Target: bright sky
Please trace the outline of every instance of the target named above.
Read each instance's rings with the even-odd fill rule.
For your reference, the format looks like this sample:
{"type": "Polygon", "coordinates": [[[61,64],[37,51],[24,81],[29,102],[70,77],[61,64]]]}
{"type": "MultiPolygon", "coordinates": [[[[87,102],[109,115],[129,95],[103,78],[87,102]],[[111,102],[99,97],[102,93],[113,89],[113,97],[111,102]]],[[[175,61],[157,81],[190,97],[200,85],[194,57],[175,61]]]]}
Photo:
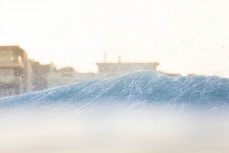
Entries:
{"type": "Polygon", "coordinates": [[[103,53],[106,51],[108,55],[108,61],[117,62],[117,55],[122,55],[122,62],[150,62],[157,61],[161,64],[160,69],[170,72],[179,72],[183,74],[194,73],[200,74],[229,76],[229,0],[35,0],[0,0],[0,45],[19,45],[27,51],[30,57],[45,63],[52,61],[60,67],[70,65],[74,66],[79,71],[84,72],[96,70],[95,62],[103,62],[103,53]]]}

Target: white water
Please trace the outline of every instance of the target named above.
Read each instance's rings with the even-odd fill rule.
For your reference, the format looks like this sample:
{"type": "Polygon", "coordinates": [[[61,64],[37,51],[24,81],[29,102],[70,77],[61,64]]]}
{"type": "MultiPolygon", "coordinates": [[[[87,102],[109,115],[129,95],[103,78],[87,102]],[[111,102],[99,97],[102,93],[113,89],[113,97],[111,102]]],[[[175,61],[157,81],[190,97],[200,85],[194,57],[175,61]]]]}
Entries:
{"type": "Polygon", "coordinates": [[[229,94],[228,79],[213,77],[180,77],[174,78],[153,73],[154,72],[142,72],[118,78],[94,81],[71,85],[27,94],[20,96],[7,98],[0,100],[0,153],[110,153],[188,153],[229,153],[229,133],[228,100],[229,94]]]}

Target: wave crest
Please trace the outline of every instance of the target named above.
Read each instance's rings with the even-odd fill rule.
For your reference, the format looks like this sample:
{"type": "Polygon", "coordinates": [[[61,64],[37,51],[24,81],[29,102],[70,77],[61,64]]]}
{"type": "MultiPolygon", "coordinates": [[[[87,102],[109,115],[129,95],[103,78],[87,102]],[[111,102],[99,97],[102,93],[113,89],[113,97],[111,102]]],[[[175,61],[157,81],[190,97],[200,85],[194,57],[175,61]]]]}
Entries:
{"type": "Polygon", "coordinates": [[[229,101],[229,79],[213,76],[209,77],[201,76],[172,77],[165,75],[160,74],[152,71],[145,71],[126,75],[121,77],[109,79],[105,79],[89,81],[76,84],[73,84],[41,91],[34,92],[14,97],[5,98],[0,100],[1,104],[11,103],[15,103],[50,102],[60,102],[64,101],[73,102],[84,102],[113,101],[127,101],[125,102],[143,101],[149,103],[157,102],[158,103],[176,103],[209,104],[227,104],[229,101]]]}

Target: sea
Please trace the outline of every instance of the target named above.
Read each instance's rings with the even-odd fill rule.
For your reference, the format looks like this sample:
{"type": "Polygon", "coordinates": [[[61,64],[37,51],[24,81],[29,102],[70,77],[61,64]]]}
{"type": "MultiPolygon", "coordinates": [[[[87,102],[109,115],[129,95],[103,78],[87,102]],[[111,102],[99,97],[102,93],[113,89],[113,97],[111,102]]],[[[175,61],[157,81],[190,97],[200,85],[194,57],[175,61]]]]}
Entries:
{"type": "Polygon", "coordinates": [[[152,71],[141,71],[117,77],[100,79],[87,81],[63,86],[0,99],[0,153],[194,153],[229,153],[229,79],[216,76],[170,76],[152,71]]]}

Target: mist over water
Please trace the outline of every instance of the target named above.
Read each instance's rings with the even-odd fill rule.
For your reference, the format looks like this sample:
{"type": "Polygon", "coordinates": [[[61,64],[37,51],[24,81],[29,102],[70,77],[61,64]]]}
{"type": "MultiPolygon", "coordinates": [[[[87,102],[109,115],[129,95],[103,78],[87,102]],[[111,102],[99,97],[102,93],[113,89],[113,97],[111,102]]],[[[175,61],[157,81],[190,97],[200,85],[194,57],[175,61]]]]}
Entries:
{"type": "Polygon", "coordinates": [[[73,153],[77,152],[86,153],[99,152],[97,153],[118,152],[133,153],[137,152],[148,153],[156,152],[163,153],[190,153],[194,152],[201,153],[216,153],[220,152],[225,153],[229,151],[229,120],[228,116],[229,88],[229,80],[224,78],[199,76],[189,77],[171,77],[153,72],[140,72],[120,77],[101,80],[97,80],[36,92],[14,97],[5,98],[0,100],[0,152],[9,153],[73,153]]]}

